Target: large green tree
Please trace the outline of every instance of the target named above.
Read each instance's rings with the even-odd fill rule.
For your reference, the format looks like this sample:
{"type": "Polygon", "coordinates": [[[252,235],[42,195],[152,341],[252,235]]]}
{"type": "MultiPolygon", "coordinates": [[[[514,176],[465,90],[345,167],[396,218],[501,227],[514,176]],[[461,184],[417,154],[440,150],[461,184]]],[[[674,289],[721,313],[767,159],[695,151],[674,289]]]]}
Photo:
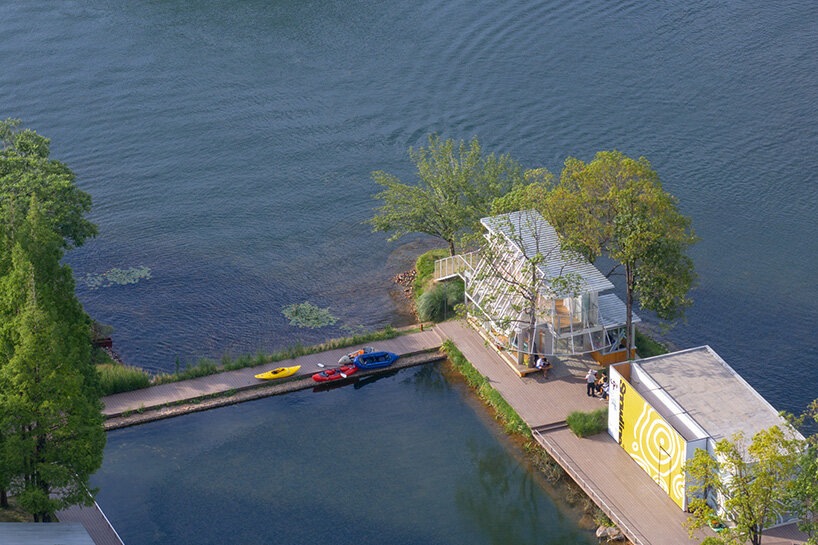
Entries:
{"type": "Polygon", "coordinates": [[[723,498],[723,518],[733,524],[715,537],[708,538],[705,543],[712,544],[738,545],[749,542],[755,545],[760,545],[764,529],[779,521],[780,517],[787,511],[787,499],[791,497],[797,459],[804,443],[787,430],[774,426],[756,434],[749,444],[741,433],[716,443],[714,456],[699,448],[693,458],[685,464],[692,494],[701,496],[692,500],[689,509],[691,513],[688,523],[691,532],[708,524],[718,516],[703,496],[710,491],[723,498]]]}
{"type": "Polygon", "coordinates": [[[621,274],[625,277],[626,301],[627,350],[630,358],[632,346],[632,314],[634,299],[638,297],[641,307],[655,312],[661,319],[672,320],[680,317],[692,302],[688,295],[696,280],[693,262],[686,252],[698,240],[692,231],[690,219],[680,213],[676,199],[664,190],[657,174],[645,157],[635,160],[615,151],[599,152],[590,163],[568,157],[558,184],[550,189],[547,184],[537,183],[519,190],[518,200],[539,210],[560,234],[564,248],[582,253],[591,263],[604,254],[617,264],[606,276],[621,274]]]}
{"type": "Polygon", "coordinates": [[[7,228],[13,231],[25,217],[33,199],[37,199],[43,206],[48,221],[54,232],[61,236],[63,248],[81,245],[89,238],[97,234],[97,227],[83,216],[91,210],[91,196],[74,185],[75,175],[65,164],[50,157],[50,140],[29,129],[19,129],[20,120],[8,119],[0,122],[0,208],[0,219],[7,228]]]}
{"type": "Polygon", "coordinates": [[[0,122],[0,312],[0,504],[5,504],[6,489],[17,496],[19,504],[34,515],[35,520],[49,520],[55,510],[74,503],[89,503],[88,476],[100,466],[105,441],[99,398],[99,377],[90,359],[90,321],[75,296],[71,268],[60,263],[65,249],[81,244],[96,232],[96,227],[83,217],[90,207],[90,197],[73,185],[74,176],[64,164],[49,158],[48,140],[29,130],[18,130],[18,121],[0,122]]]}
{"type": "Polygon", "coordinates": [[[375,231],[392,232],[391,241],[410,233],[425,233],[442,239],[448,244],[451,255],[455,254],[456,244],[461,236],[478,228],[480,218],[489,214],[492,201],[523,182],[522,172],[517,163],[507,155],[484,154],[476,137],[467,143],[450,139],[443,141],[436,135],[430,135],[428,145],[415,150],[410,148],[409,155],[417,165],[417,184],[404,184],[395,176],[382,171],[372,172],[373,181],[385,189],[373,197],[383,202],[369,222],[375,231]]]}

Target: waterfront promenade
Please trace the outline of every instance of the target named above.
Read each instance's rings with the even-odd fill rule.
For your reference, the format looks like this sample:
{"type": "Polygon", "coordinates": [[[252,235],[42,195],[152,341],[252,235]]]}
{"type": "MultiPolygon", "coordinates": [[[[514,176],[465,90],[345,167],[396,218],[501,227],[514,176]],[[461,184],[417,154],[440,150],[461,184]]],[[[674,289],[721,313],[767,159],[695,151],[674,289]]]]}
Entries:
{"type": "MultiPolygon", "coordinates": [[[[580,439],[567,428],[565,418],[572,410],[589,411],[606,407],[608,402],[586,396],[584,376],[589,367],[597,367],[591,358],[568,358],[556,360],[546,380],[539,372],[521,379],[477,332],[463,322],[453,321],[438,324],[422,332],[407,334],[388,340],[373,343],[377,348],[406,355],[435,350],[446,340],[452,340],[467,359],[511,405],[532,430],[534,438],[620,528],[634,545],[693,545],[713,533],[701,529],[692,540],[683,525],[687,517],[670,498],[628,455],[606,432],[580,439]]],[[[253,375],[279,366],[302,365],[297,375],[304,379],[323,369],[316,364],[335,365],[341,356],[357,347],[349,347],[264,365],[104,397],[105,415],[112,417],[126,413],[229,392],[257,388],[260,383],[253,375]]],[[[793,525],[767,531],[763,545],[786,545],[803,543],[793,525]]]]}
{"type": "Polygon", "coordinates": [[[520,378],[484,340],[475,330],[460,322],[444,322],[437,326],[442,337],[452,340],[471,363],[509,403],[532,429],[535,438],[618,526],[635,545],[693,545],[708,535],[702,532],[692,541],[683,525],[687,515],[649,477],[606,432],[586,438],[577,438],[564,424],[565,416],[573,410],[589,411],[606,407],[606,402],[587,396],[583,377],[590,364],[576,358],[557,361],[547,380],[538,374],[520,378]]]}
{"type": "MultiPolygon", "coordinates": [[[[154,408],[234,391],[239,391],[270,384],[256,379],[254,375],[278,367],[301,365],[301,369],[293,377],[307,377],[323,370],[317,363],[322,363],[329,367],[337,366],[338,359],[359,347],[349,347],[298,357],[293,359],[230,371],[223,372],[212,375],[115,394],[102,398],[104,405],[103,414],[109,418],[123,414],[154,408]]],[[[440,347],[441,342],[439,337],[432,329],[427,331],[401,335],[395,338],[366,344],[375,346],[380,350],[390,351],[402,355],[432,350],[440,347]]]]}

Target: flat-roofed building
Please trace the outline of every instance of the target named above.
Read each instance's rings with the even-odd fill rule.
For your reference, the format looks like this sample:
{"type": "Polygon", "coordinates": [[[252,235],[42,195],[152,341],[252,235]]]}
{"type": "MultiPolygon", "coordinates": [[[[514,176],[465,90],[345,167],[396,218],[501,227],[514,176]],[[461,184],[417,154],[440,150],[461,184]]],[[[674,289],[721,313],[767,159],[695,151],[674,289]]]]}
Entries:
{"type": "MultiPolygon", "coordinates": [[[[689,492],[682,465],[693,457],[698,447],[713,455],[716,442],[727,439],[740,432],[748,439],[762,430],[785,423],[776,409],[737,373],[708,345],[654,357],[611,365],[610,370],[608,432],[675,502],[683,511],[688,508],[689,492]]],[[[721,498],[707,497],[718,510],[722,502],[721,498]]]]}
{"type": "Polygon", "coordinates": [[[39,523],[13,522],[11,523],[0,523],[0,544],[7,545],[96,545],[81,522],[39,523]]]}

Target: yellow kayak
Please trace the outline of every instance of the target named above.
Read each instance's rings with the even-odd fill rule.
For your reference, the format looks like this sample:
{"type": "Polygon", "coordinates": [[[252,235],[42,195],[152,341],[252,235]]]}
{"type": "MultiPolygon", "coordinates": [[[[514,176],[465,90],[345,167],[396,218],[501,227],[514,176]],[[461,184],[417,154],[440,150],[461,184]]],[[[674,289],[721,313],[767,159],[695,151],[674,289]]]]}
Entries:
{"type": "Polygon", "coordinates": [[[267,372],[255,375],[255,378],[264,380],[275,379],[281,378],[288,377],[296,373],[301,367],[300,365],[296,365],[298,366],[284,367],[277,368],[267,372]]]}

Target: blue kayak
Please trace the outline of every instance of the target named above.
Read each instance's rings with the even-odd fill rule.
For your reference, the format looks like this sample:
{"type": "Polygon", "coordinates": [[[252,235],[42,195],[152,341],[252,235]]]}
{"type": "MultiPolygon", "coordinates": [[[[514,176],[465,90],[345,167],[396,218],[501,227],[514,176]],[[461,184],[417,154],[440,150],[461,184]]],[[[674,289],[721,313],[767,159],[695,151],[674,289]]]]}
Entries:
{"type": "Polygon", "coordinates": [[[399,356],[391,352],[379,351],[362,354],[355,357],[354,362],[355,366],[360,369],[374,369],[387,367],[394,363],[399,357],[399,356]]]}

